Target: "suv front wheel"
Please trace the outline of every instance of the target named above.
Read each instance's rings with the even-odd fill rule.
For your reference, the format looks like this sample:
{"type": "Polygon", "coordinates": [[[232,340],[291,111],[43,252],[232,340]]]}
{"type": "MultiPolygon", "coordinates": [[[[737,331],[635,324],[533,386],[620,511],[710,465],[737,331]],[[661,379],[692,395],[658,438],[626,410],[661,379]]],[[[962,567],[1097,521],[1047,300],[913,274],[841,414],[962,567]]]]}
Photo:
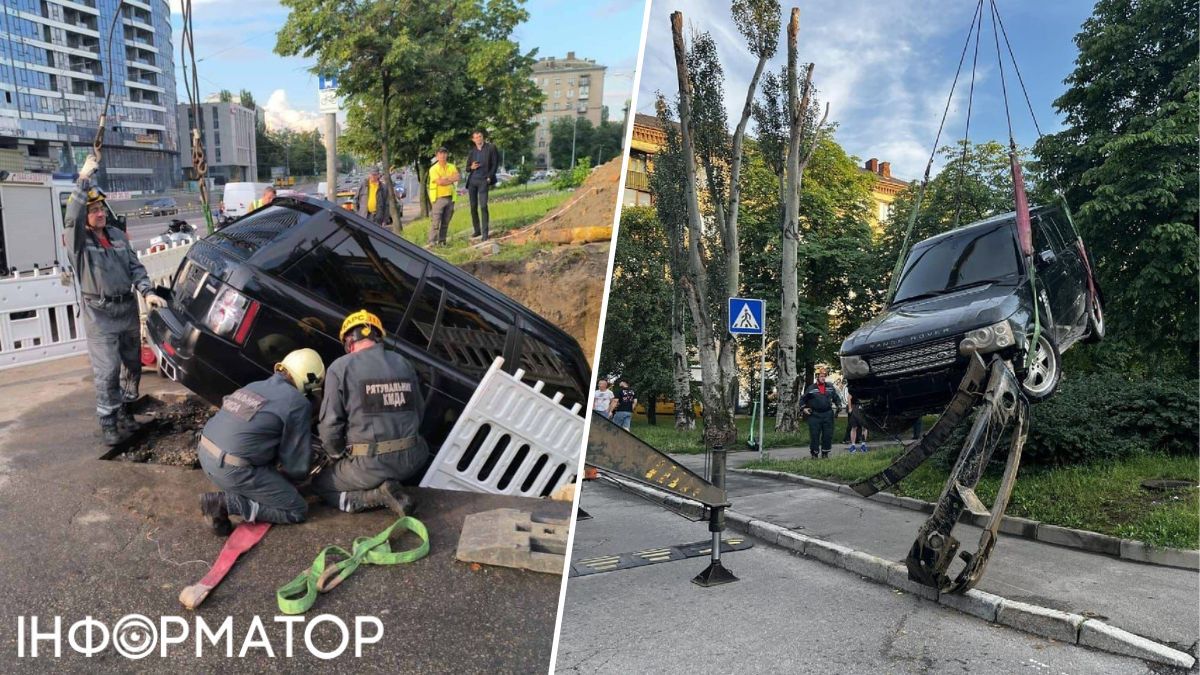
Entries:
{"type": "Polygon", "coordinates": [[[1030,400],[1036,402],[1047,398],[1054,393],[1061,376],[1061,362],[1060,355],[1057,349],[1044,332],[1039,335],[1032,359],[1025,376],[1021,383],[1021,388],[1030,400]]]}
{"type": "Polygon", "coordinates": [[[1093,343],[1102,341],[1105,335],[1105,328],[1103,312],[1102,301],[1098,294],[1094,294],[1091,300],[1088,313],[1088,327],[1089,333],[1084,342],[1093,343]]]}

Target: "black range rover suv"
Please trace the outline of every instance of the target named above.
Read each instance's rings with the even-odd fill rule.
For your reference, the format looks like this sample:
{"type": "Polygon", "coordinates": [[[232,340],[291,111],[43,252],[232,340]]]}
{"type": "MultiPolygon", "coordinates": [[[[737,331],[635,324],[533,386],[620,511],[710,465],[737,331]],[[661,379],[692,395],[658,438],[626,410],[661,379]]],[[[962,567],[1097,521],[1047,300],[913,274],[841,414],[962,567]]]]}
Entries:
{"type": "Polygon", "coordinates": [[[841,368],[851,394],[859,401],[870,423],[889,432],[909,427],[918,415],[942,412],[959,385],[972,354],[998,354],[1012,362],[1026,395],[1034,401],[1051,396],[1061,376],[1060,355],[1079,340],[1103,338],[1102,296],[1091,275],[1084,246],[1059,207],[1031,207],[1038,313],[1042,331],[1036,345],[1031,345],[1034,332],[1034,295],[1018,242],[1014,213],[1004,214],[952,230],[915,244],[904,263],[894,299],[884,312],[849,335],[840,349],[841,368]],[[1027,369],[1025,356],[1031,348],[1035,352],[1027,369]]]}
{"type": "Polygon", "coordinates": [[[274,364],[295,348],[310,347],[319,352],[327,365],[345,352],[336,335],[346,314],[365,307],[380,317],[388,334],[387,344],[409,358],[421,375],[428,407],[421,431],[434,449],[440,446],[496,355],[504,357],[507,372],[523,369],[525,382],[544,381],[546,394],[563,393],[563,403],[586,405],[590,369],[577,341],[535,313],[464,272],[394,234],[325,201],[299,196],[281,198],[192,245],[174,278],[168,307],[149,314],[146,327],[164,373],[215,405],[235,389],[268,376],[274,364]]]}

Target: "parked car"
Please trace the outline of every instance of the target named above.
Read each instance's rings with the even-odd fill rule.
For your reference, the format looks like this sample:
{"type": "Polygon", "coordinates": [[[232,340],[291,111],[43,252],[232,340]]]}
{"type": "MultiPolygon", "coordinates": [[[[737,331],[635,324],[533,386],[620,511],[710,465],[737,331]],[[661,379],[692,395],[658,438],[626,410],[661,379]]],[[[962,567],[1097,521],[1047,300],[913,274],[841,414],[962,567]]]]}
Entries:
{"type": "Polygon", "coordinates": [[[526,382],[545,381],[545,393],[562,392],[565,405],[577,402],[586,407],[590,378],[589,363],[574,339],[538,315],[471,276],[396,235],[326,201],[300,195],[282,198],[192,245],[173,280],[168,307],[149,313],[147,331],[164,373],[213,404],[243,385],[270,375],[273,365],[294,349],[311,346],[328,364],[344,353],[337,334],[345,315],[363,307],[377,314],[385,324],[387,345],[408,357],[421,375],[427,407],[421,432],[435,448],[445,438],[495,356],[504,356],[507,372],[523,369],[526,382]]]}
{"type": "Polygon", "coordinates": [[[1035,298],[1030,286],[1030,272],[1020,254],[1014,213],[1003,214],[932,237],[914,245],[903,266],[893,301],[884,312],[852,333],[840,347],[841,368],[852,395],[861,403],[869,420],[888,431],[902,430],[920,415],[942,411],[963,379],[971,354],[998,354],[1012,363],[1026,396],[1035,401],[1050,397],[1061,379],[1060,355],[1081,339],[1100,340],[1104,332],[1102,296],[1089,271],[1086,250],[1059,207],[1032,207],[1031,211],[1040,338],[1033,344],[1035,298]],[[1032,363],[1026,368],[1026,354],[1033,350],[1032,363]]]}
{"type": "Polygon", "coordinates": [[[143,205],[139,211],[139,216],[146,217],[154,217],[166,215],[176,215],[179,211],[177,202],[174,198],[168,197],[151,200],[143,205]]]}

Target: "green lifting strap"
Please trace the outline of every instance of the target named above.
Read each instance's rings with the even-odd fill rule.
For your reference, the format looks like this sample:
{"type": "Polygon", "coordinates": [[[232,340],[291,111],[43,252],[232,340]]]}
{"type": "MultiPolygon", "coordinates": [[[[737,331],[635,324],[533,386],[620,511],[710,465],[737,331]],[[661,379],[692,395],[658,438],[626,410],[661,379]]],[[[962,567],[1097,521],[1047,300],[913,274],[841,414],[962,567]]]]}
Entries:
{"type": "Polygon", "coordinates": [[[327,546],[316,556],[311,567],[291,581],[277,589],[277,603],[281,612],[288,615],[304,614],[315,602],[318,594],[330,591],[351,575],[361,564],[391,565],[414,562],[426,556],[430,549],[428,531],[422,522],[412,516],[400,518],[387,528],[373,537],[360,537],[355,539],[351,553],[336,545],[327,546]],[[422,542],[417,547],[404,551],[392,551],[390,543],[391,534],[398,528],[415,534],[422,542]],[[343,558],[339,562],[327,563],[327,555],[332,553],[343,558]]]}

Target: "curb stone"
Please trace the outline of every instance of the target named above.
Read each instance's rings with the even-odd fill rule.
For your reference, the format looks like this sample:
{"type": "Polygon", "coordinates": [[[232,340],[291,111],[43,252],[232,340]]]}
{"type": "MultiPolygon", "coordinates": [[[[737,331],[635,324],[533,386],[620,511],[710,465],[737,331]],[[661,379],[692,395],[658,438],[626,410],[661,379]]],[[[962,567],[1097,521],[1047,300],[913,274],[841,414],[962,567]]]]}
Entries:
{"type": "MultiPolygon", "coordinates": [[[[1140,541],[1124,539],[1089,531],[1052,525],[1021,517],[1003,515],[1001,521],[999,531],[1004,534],[1148,564],[1200,571],[1200,550],[1179,549],[1153,546],[1140,541]]],[[[859,496],[847,485],[783,472],[760,469],[729,469],[734,472],[762,476],[829,490],[853,496],[859,496]]],[[[867,498],[879,503],[931,514],[935,506],[932,502],[880,492],[867,498]]],[[[979,527],[986,526],[988,518],[964,512],[962,520],[979,527]]]]}
{"type": "MultiPolygon", "coordinates": [[[[761,539],[752,529],[768,534],[767,543],[873,579],[859,570],[883,567],[886,571],[885,584],[936,602],[944,606],[1018,630],[1108,652],[1186,669],[1192,668],[1197,661],[1192,655],[1094,619],[1086,619],[1079,615],[1010,600],[988,593],[972,589],[961,595],[943,594],[908,579],[906,566],[828,541],[816,539],[728,508],[725,512],[727,526],[761,539]]],[[[624,480],[617,481],[648,496],[661,497],[661,492],[624,480]]]]}
{"type": "Polygon", "coordinates": [[[1079,628],[1085,618],[1080,615],[1061,611],[1021,602],[1003,599],[999,607],[996,622],[1007,626],[1067,643],[1078,644],[1079,628]]]}

